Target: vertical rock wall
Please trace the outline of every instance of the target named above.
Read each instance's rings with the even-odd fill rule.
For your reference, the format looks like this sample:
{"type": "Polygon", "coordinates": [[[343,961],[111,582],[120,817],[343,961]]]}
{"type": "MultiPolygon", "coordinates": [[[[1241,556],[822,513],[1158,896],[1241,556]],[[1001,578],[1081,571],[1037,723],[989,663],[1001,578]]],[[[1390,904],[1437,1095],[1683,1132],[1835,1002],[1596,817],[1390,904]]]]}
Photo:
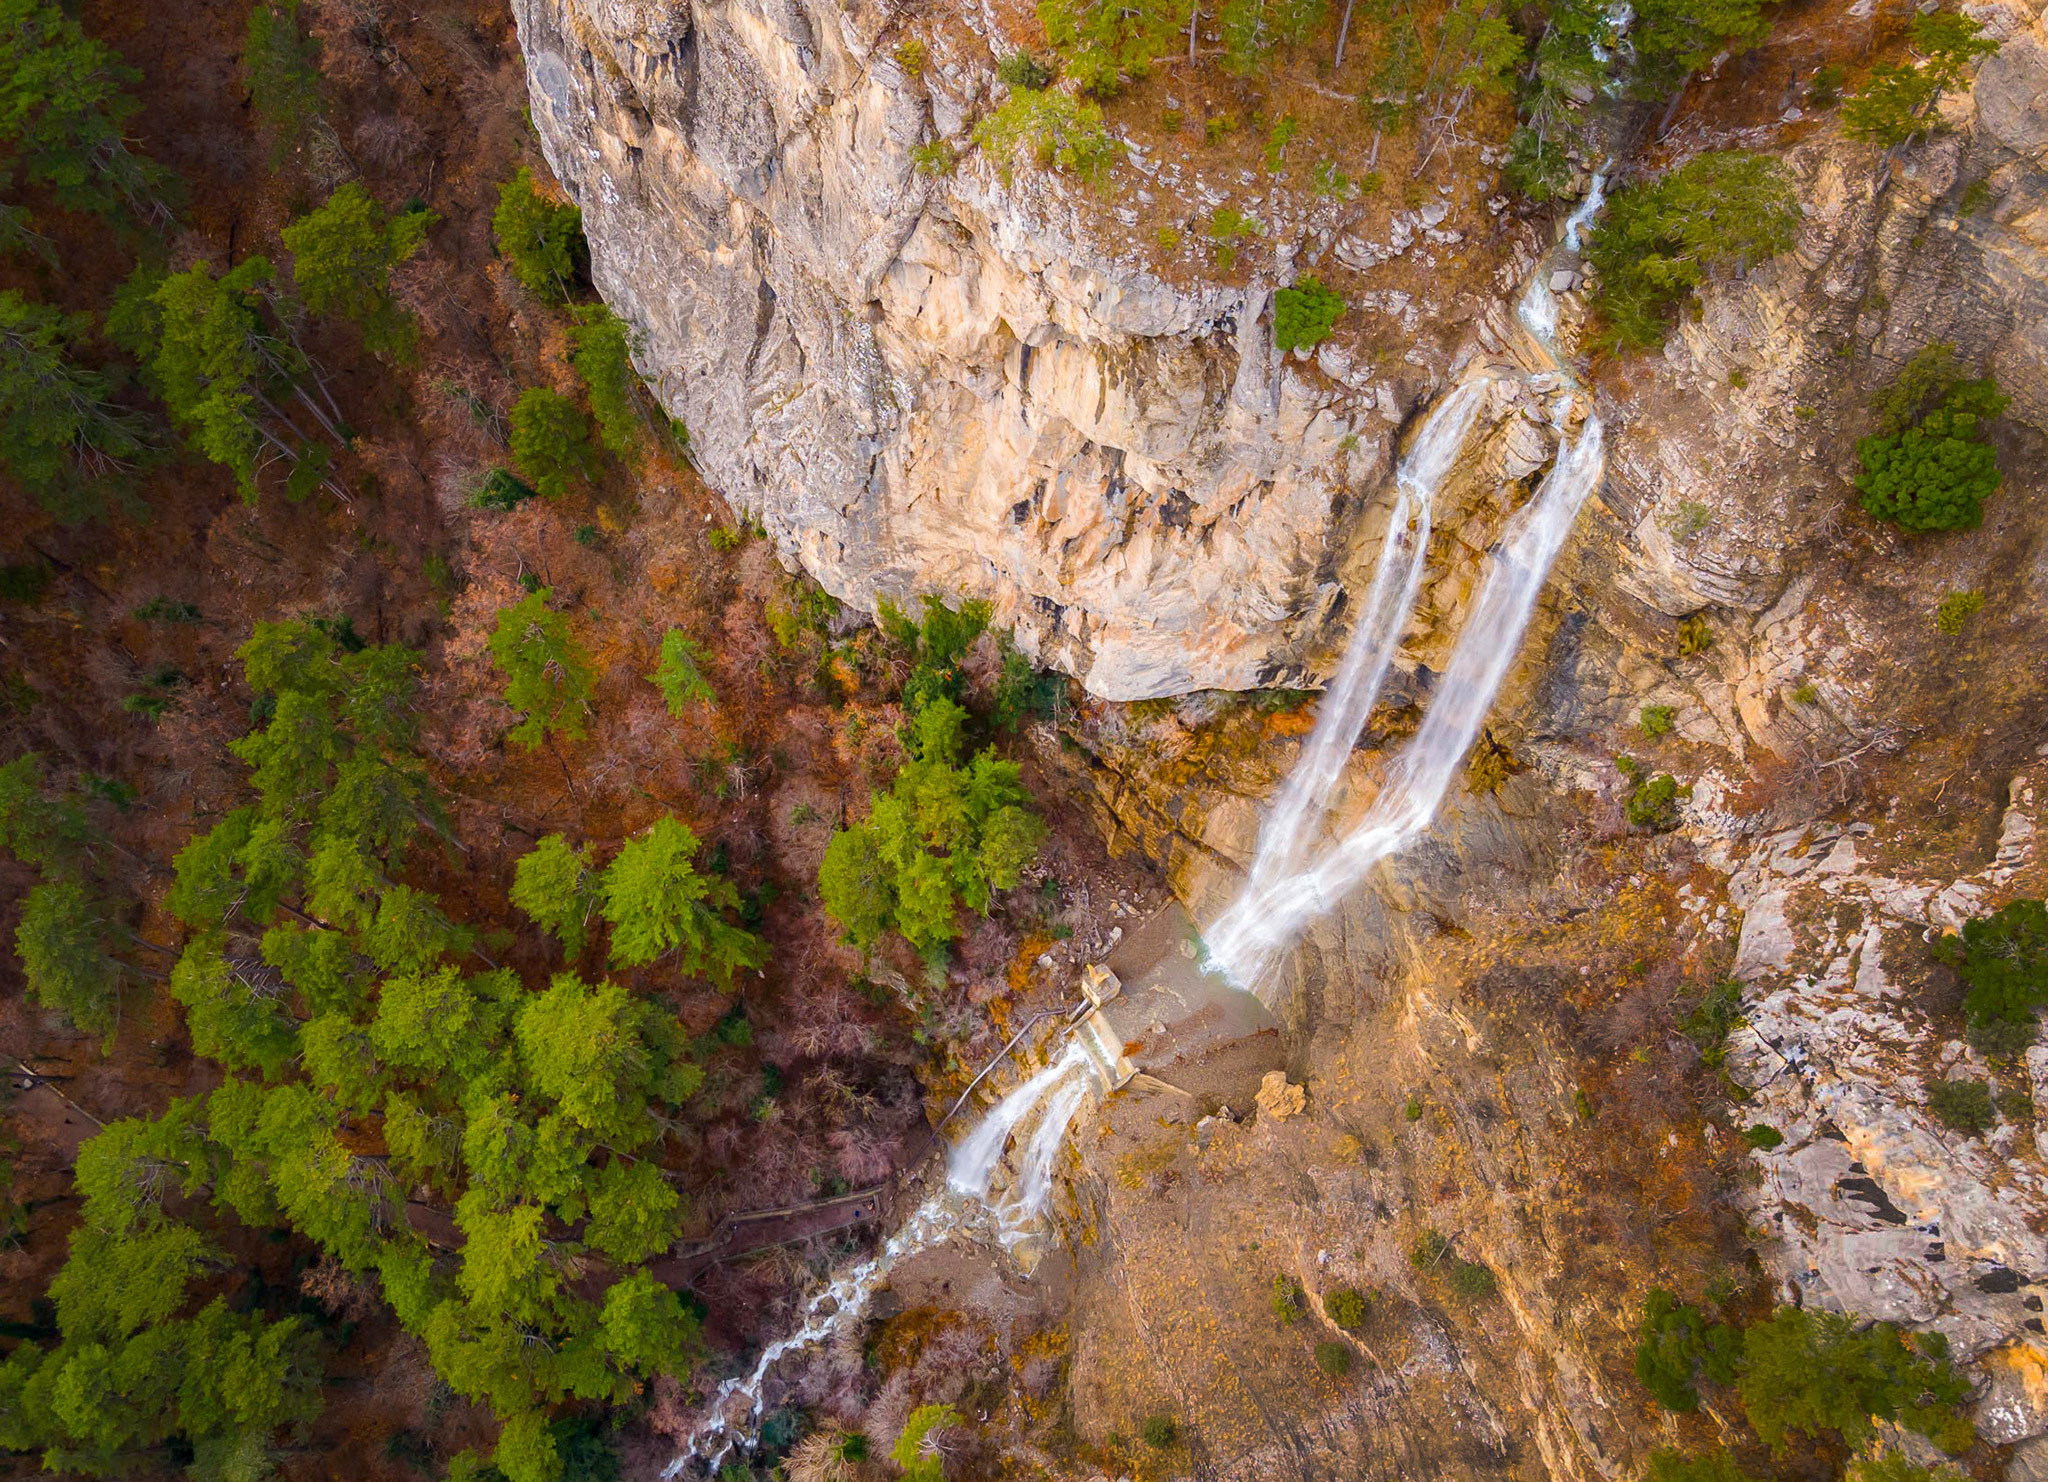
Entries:
{"type": "MultiPolygon", "coordinates": [[[[901,10],[867,0],[515,0],[538,128],[557,175],[583,207],[598,288],[635,330],[641,371],[688,432],[706,477],[836,595],[863,608],[928,592],[989,598],[1028,650],[1115,700],[1266,683],[1298,673],[1337,597],[1337,569],[1368,556],[1386,516],[1375,503],[1399,423],[1444,370],[1432,338],[1465,339],[1467,322],[1417,330],[1411,294],[1387,294],[1385,327],[1411,363],[1396,377],[1328,347],[1318,362],[1274,353],[1270,285],[1171,284],[1131,252],[1121,203],[1153,200],[1142,155],[1110,199],[1028,167],[1006,182],[967,142],[968,124],[990,103],[992,49],[945,6],[901,10]],[[957,173],[920,174],[911,151],[928,139],[953,139],[965,156],[957,173]],[[911,21],[930,58],[914,77],[893,59],[911,21]]],[[[1312,230],[1309,241],[1367,263],[1456,239],[1436,203],[1396,221],[1391,247],[1312,230]]]]}

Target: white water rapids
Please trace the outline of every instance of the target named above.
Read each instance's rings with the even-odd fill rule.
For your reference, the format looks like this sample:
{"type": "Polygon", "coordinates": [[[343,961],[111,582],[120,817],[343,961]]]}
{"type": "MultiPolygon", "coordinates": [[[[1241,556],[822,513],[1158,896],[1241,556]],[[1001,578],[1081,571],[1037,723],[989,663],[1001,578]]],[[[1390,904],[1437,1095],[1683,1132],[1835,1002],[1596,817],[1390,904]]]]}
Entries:
{"type": "Polygon", "coordinates": [[[950,1153],[945,1186],[925,1201],[875,1255],[848,1268],[806,1302],[797,1331],[765,1348],[749,1372],[723,1381],[712,1398],[708,1419],[662,1475],[673,1478],[692,1460],[703,1460],[714,1473],[735,1446],[750,1443],[760,1427],[767,1378],[784,1355],[820,1344],[864,1313],[869,1300],[903,1256],[932,1246],[962,1230],[978,1230],[1010,1248],[1034,1230],[1050,1198],[1054,1170],[1072,1120],[1100,1085],[1082,1046],[1071,1041],[1059,1057],[1006,1095],[950,1153]],[[1007,1185],[991,1197],[991,1185],[1013,1135],[1033,1112],[1042,1112],[1007,1185]]]}
{"type": "MultiPolygon", "coordinates": [[[[1310,739],[1270,805],[1241,894],[1204,935],[1211,968],[1267,999],[1279,960],[1308,924],[1338,906],[1376,865],[1414,843],[1428,829],[1515,660],[1549,570],[1603,468],[1603,425],[1588,408],[1575,441],[1568,436],[1578,398],[1569,389],[1551,404],[1558,454],[1536,494],[1509,519],[1418,730],[1390,765],[1378,796],[1344,836],[1312,853],[1347,762],[1374,709],[1420,593],[1436,494],[1458,459],[1494,379],[1513,371],[1486,365],[1469,373],[1431,409],[1396,472],[1396,494],[1380,556],[1343,658],[1323,697],[1310,739]]],[[[806,1302],[798,1330],[764,1349],[749,1372],[720,1384],[705,1422],[663,1474],[672,1478],[694,1460],[715,1472],[732,1450],[757,1436],[769,1377],[783,1356],[823,1342],[864,1313],[871,1297],[903,1257],[969,1229],[1012,1248],[1037,1227],[1050,1199],[1055,1166],[1082,1105],[1105,1087],[1079,1044],[1070,1042],[1060,1056],[1009,1092],[951,1151],[946,1181],[874,1255],[844,1271],[806,1302]],[[1028,1125],[1021,1153],[1006,1166],[1005,1154],[1028,1125]]],[[[1555,371],[1563,368],[1555,343],[1559,313],[1543,262],[1517,305],[1517,315],[1555,371]]],[[[1598,175],[1565,226],[1564,243],[1571,250],[1602,201],[1598,175]]]]}
{"type": "MultiPolygon", "coordinates": [[[[1309,743],[1271,805],[1247,879],[1235,901],[1204,934],[1210,966],[1270,1002],[1278,961],[1308,924],[1336,908],[1375,865],[1410,846],[1426,831],[1483,724],[1517,653],[1552,563],[1604,468],[1602,424],[1589,409],[1576,442],[1567,440],[1576,397],[1561,394],[1551,407],[1559,451],[1537,494],[1510,519],[1417,732],[1392,763],[1377,798],[1348,833],[1303,864],[1313,830],[1327,811],[1348,755],[1362,732],[1413,605],[1433,499],[1462,447],[1478,398],[1497,371],[1486,366],[1472,372],[1434,409],[1401,464],[1396,520],[1412,500],[1423,537],[1412,552],[1389,531],[1368,600],[1336,680],[1324,697],[1309,743]],[[1397,568],[1405,596],[1391,622],[1375,600],[1393,587],[1397,568]],[[1351,684],[1354,667],[1372,682],[1351,684]]],[[[1554,370],[1563,367],[1554,339],[1558,315],[1545,261],[1539,265],[1516,311],[1554,370]]],[[[1564,243],[1572,251],[1603,198],[1603,180],[1595,175],[1586,197],[1565,224],[1564,243]]]]}

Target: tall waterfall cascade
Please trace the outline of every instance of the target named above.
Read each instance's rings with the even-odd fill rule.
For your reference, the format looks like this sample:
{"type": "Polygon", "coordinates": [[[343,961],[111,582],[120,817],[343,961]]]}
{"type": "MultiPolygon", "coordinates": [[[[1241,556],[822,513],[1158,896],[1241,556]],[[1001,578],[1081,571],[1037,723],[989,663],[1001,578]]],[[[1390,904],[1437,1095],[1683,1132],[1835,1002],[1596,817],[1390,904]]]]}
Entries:
{"type": "MultiPolygon", "coordinates": [[[[1247,878],[1236,899],[1204,934],[1212,968],[1270,1003],[1281,958],[1308,925],[1336,908],[1376,865],[1411,846],[1427,831],[1515,660],[1549,571],[1586,500],[1604,473],[1604,429],[1566,374],[1555,339],[1559,314],[1545,266],[1540,264],[1516,310],[1551,373],[1568,388],[1550,404],[1559,452],[1536,494],[1508,522],[1418,731],[1396,757],[1374,802],[1345,835],[1311,854],[1310,843],[1327,814],[1346,759],[1360,737],[1413,607],[1432,502],[1461,449],[1484,385],[1504,371],[1490,365],[1474,369],[1432,412],[1402,463],[1397,504],[1424,533],[1411,550],[1390,529],[1361,619],[1303,752],[1270,807],[1247,878]],[[1394,616],[1376,605],[1398,585],[1403,594],[1394,616]],[[1583,416],[1575,439],[1571,423],[1583,416]]],[[[1582,231],[1604,199],[1599,175],[1565,226],[1564,247],[1575,252],[1582,231]]]]}
{"type": "MultiPolygon", "coordinates": [[[[1378,797],[1346,835],[1314,848],[1346,764],[1374,709],[1421,591],[1435,498],[1466,445],[1494,380],[1514,371],[1490,364],[1474,368],[1431,409],[1397,468],[1393,510],[1372,579],[1344,653],[1300,757],[1268,807],[1252,864],[1237,899],[1204,934],[1211,969],[1267,1000],[1280,959],[1307,926],[1335,907],[1376,866],[1426,833],[1515,660],[1549,570],[1603,470],[1603,428],[1570,381],[1555,342],[1559,314],[1544,264],[1538,267],[1516,310],[1554,379],[1566,387],[1550,404],[1559,452],[1536,494],[1509,520],[1420,727],[1392,764],[1378,797]]],[[[1087,1103],[1110,1089],[1096,1060],[1072,1036],[1060,1054],[1001,1098],[950,1152],[945,1181],[875,1254],[845,1270],[807,1300],[797,1331],[764,1349],[748,1373],[724,1381],[711,1401],[709,1418],[663,1475],[673,1477],[695,1460],[715,1472],[732,1450],[757,1436],[772,1372],[785,1355],[816,1346],[857,1320],[902,1258],[961,1233],[974,1233],[1012,1250],[1042,1223],[1071,1125],[1087,1103]]],[[[1598,175],[1566,226],[1563,243],[1571,250],[1602,201],[1598,175]]]]}

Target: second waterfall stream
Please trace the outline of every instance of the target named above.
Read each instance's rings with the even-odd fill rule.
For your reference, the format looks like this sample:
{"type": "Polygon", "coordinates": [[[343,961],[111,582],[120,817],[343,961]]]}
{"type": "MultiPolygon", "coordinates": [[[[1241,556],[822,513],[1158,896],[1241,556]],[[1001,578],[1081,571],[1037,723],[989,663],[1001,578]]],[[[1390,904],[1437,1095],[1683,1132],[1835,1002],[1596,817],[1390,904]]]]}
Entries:
{"type": "MultiPolygon", "coordinates": [[[[1462,447],[1481,397],[1492,378],[1514,371],[1478,364],[1434,408],[1400,466],[1396,508],[1363,613],[1300,759],[1283,784],[1262,827],[1252,865],[1236,900],[1204,933],[1212,969],[1270,1003],[1279,961],[1305,927],[1337,907],[1377,864],[1410,846],[1426,831],[1481,727],[1514,660],[1551,566],[1583,505],[1604,474],[1604,428],[1569,377],[1555,339],[1559,312],[1540,262],[1517,307],[1517,316],[1560,388],[1550,407],[1558,452],[1538,491],[1507,524],[1417,733],[1395,758],[1372,806],[1343,836],[1310,852],[1350,753],[1364,730],[1378,690],[1412,612],[1434,499],[1462,447]],[[1379,606],[1397,568],[1405,598],[1392,618],[1379,606]],[[1421,529],[1419,537],[1398,540],[1405,511],[1421,529]],[[1584,417],[1575,441],[1569,433],[1576,413],[1584,417]],[[1348,686],[1354,668],[1371,682],[1348,686]]],[[[1593,176],[1587,195],[1565,224],[1563,246],[1571,252],[1604,198],[1602,177],[1593,176]]]]}
{"type": "MultiPolygon", "coordinates": [[[[1477,362],[1429,411],[1397,468],[1393,507],[1371,581],[1302,753],[1268,806],[1245,882],[1233,903],[1203,932],[1211,971],[1270,1002],[1277,992],[1277,969],[1301,931],[1342,902],[1376,865],[1412,845],[1427,831],[1513,664],[1552,564],[1604,469],[1604,431],[1554,343],[1559,315],[1545,261],[1538,265],[1516,311],[1555,390],[1549,408],[1558,451],[1537,493],[1509,518],[1417,732],[1394,758],[1373,804],[1341,836],[1324,836],[1331,803],[1401,645],[1422,588],[1437,494],[1460,457],[1495,381],[1524,373],[1497,363],[1477,362]]],[[[903,1257],[966,1231],[1012,1247],[1042,1221],[1070,1126],[1087,1102],[1105,1088],[1082,1047],[1070,1040],[1061,1054],[1002,1098],[951,1150],[945,1181],[871,1257],[850,1267],[806,1302],[797,1331],[765,1349],[748,1372],[725,1381],[712,1399],[709,1417],[664,1474],[671,1478],[696,1461],[715,1471],[735,1446],[750,1444],[758,1433],[769,1378],[783,1356],[821,1343],[865,1313],[868,1301],[903,1257]]],[[[1598,175],[1566,226],[1563,245],[1572,251],[1603,197],[1598,175]]]]}

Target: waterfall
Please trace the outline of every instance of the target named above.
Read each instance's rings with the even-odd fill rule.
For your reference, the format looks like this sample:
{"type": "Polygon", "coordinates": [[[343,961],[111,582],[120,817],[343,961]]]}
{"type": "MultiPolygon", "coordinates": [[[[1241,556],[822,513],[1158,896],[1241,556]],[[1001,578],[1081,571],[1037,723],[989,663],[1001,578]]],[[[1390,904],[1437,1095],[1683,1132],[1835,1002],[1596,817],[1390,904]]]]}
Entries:
{"type": "MultiPolygon", "coordinates": [[[[1298,762],[1274,797],[1243,892],[1206,935],[1210,964],[1242,987],[1256,989],[1306,924],[1335,906],[1380,861],[1408,846],[1429,826],[1515,658],[1551,565],[1603,469],[1601,423],[1589,412],[1575,441],[1566,442],[1574,398],[1562,395],[1552,409],[1560,450],[1537,493],[1510,519],[1418,731],[1397,757],[1377,798],[1347,836],[1307,860],[1311,838],[1375,705],[1419,592],[1437,492],[1457,460],[1497,370],[1479,369],[1469,374],[1430,411],[1396,472],[1396,500],[1371,582],[1346,650],[1298,762]]],[[[951,1152],[945,1182],[872,1257],[851,1266],[806,1301],[797,1331],[765,1348],[749,1372],[720,1384],[708,1419],[663,1474],[671,1479],[694,1460],[716,1471],[730,1452],[757,1435],[769,1375],[784,1356],[824,1341],[859,1317],[900,1260],[966,1229],[980,1229],[1010,1248],[1024,1238],[1048,1207],[1056,1164],[1076,1115],[1099,1086],[1099,1076],[1079,1042],[1070,1042],[1059,1057],[1008,1093],[951,1152]],[[1035,1113],[1011,1180],[990,1197],[1005,1154],[1035,1113]]],[[[1523,323],[1555,365],[1556,306],[1541,266],[1517,309],[1523,323]]],[[[1601,202],[1599,175],[1566,226],[1564,241],[1571,249],[1601,202]]]]}
{"type": "Polygon", "coordinates": [[[1055,1084],[1080,1075],[1087,1058],[1078,1044],[1070,1044],[1057,1060],[1024,1082],[1000,1102],[955,1149],[948,1164],[948,1182],[955,1192],[977,1199],[986,1199],[995,1170],[1013,1132],[1055,1084]]]}
{"type": "Polygon", "coordinates": [[[1034,1228],[1049,1202],[1054,1164],[1065,1146],[1067,1130],[1092,1089],[1087,1076],[1077,1076],[1063,1083],[1048,1099],[1046,1109],[1020,1160],[1018,1176],[1007,1197],[995,1206],[1000,1234],[1005,1246],[1014,1246],[1034,1228]]]}
{"type": "Polygon", "coordinates": [[[1009,1248],[1029,1234],[1050,1199],[1053,1170],[1071,1122],[1096,1086],[1086,1052],[1070,1042],[1059,1058],[1016,1087],[986,1115],[949,1158],[946,1185],[919,1208],[876,1254],[849,1267],[807,1300],[797,1331],[765,1347],[749,1372],[722,1382],[709,1405],[710,1417],[662,1475],[672,1479],[692,1460],[701,1460],[715,1473],[735,1446],[751,1442],[758,1432],[768,1378],[785,1355],[816,1346],[858,1318],[901,1259],[966,1229],[982,1228],[1009,1248]],[[1043,1105],[1044,1111],[1027,1142],[1010,1185],[991,1201],[989,1189],[1013,1134],[1043,1105]]]}
{"type": "Polygon", "coordinates": [[[1428,826],[1489,711],[1519,647],[1550,566],[1602,470],[1603,429],[1597,418],[1589,415],[1577,441],[1563,446],[1537,494],[1511,521],[1419,729],[1393,763],[1380,794],[1353,830],[1309,865],[1259,890],[1247,889],[1205,935],[1211,962],[1238,984],[1258,992],[1280,954],[1310,922],[1335,907],[1375,864],[1410,845],[1428,826]]]}
{"type": "Polygon", "coordinates": [[[1282,785],[1261,828],[1248,888],[1261,891],[1297,868],[1310,840],[1311,813],[1325,801],[1373,709],[1418,592],[1429,535],[1434,495],[1457,458],[1483,399],[1487,381],[1477,376],[1463,381],[1431,411],[1397,470],[1397,497],[1370,587],[1340,667],[1320,702],[1315,726],[1296,765],[1282,785]]]}
{"type": "MultiPolygon", "coordinates": [[[[1347,835],[1303,866],[1314,827],[1327,809],[1345,762],[1365,724],[1415,599],[1431,498],[1455,458],[1490,372],[1468,375],[1440,404],[1402,466],[1395,518],[1414,505],[1419,533],[1412,558],[1400,554],[1391,527],[1361,620],[1303,753],[1272,802],[1244,887],[1204,936],[1210,965],[1239,986],[1270,998],[1269,973],[1307,924],[1335,908],[1377,863],[1410,846],[1429,826],[1511,667],[1549,570],[1582,505],[1602,477],[1604,428],[1590,411],[1576,441],[1567,441],[1574,397],[1561,396],[1551,410],[1559,451],[1538,492],[1508,523],[1419,730],[1392,763],[1379,796],[1347,835]],[[1405,570],[1399,600],[1390,598],[1397,563],[1405,570]]],[[[1537,268],[1517,308],[1518,316],[1552,366],[1562,368],[1555,341],[1557,314],[1546,262],[1537,268]]],[[[1573,251],[1604,198],[1604,178],[1596,172],[1585,198],[1564,224],[1563,247],[1573,251]]]]}

